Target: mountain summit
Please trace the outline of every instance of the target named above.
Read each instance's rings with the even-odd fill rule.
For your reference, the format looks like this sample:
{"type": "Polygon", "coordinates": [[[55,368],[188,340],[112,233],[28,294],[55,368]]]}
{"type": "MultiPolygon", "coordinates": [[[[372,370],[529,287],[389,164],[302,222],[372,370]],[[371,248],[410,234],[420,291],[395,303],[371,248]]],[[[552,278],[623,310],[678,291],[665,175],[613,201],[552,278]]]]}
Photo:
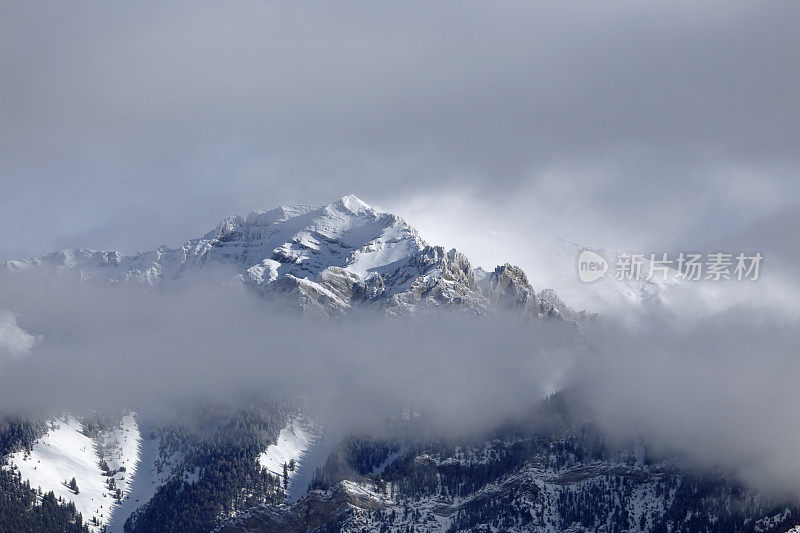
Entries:
{"type": "Polygon", "coordinates": [[[291,205],[224,219],[213,230],[174,249],[164,247],[127,257],[117,252],[76,249],[59,250],[40,258],[19,261],[5,261],[0,266],[6,270],[50,269],[59,276],[74,274],[82,281],[114,285],[124,283],[161,286],[213,267],[233,268],[238,281],[266,297],[287,299],[309,316],[345,316],[354,305],[364,305],[393,315],[406,316],[424,309],[448,308],[480,314],[504,307],[534,319],[541,316],[560,317],[569,310],[555,299],[538,297],[522,269],[506,264],[489,273],[472,267],[467,257],[458,251],[427,244],[414,228],[400,217],[374,209],[353,194],[323,206],[291,205]]]}

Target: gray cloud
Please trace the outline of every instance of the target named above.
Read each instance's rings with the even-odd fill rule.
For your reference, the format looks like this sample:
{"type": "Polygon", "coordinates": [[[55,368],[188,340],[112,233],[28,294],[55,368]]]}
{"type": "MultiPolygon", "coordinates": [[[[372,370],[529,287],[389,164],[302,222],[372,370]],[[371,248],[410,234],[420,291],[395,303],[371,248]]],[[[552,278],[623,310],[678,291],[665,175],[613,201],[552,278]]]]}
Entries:
{"type": "Polygon", "coordinates": [[[800,439],[800,419],[794,407],[800,399],[797,387],[799,331],[797,320],[751,307],[739,307],[686,324],[664,316],[652,315],[632,330],[607,323],[598,331],[598,354],[578,370],[580,390],[591,403],[599,421],[613,438],[642,436],[657,455],[680,453],[690,464],[702,469],[720,468],[757,487],[798,497],[800,466],[796,452],[800,439]]]}
{"type": "Polygon", "coordinates": [[[416,321],[385,321],[367,318],[330,324],[304,322],[269,307],[265,301],[244,293],[215,289],[209,283],[188,283],[178,290],[166,292],[81,287],[59,284],[48,290],[31,290],[27,276],[14,276],[12,291],[0,278],[0,306],[18,311],[20,326],[41,337],[26,357],[0,363],[0,403],[4,410],[48,408],[107,409],[133,408],[152,416],[171,413],[172,407],[190,402],[229,400],[244,391],[260,390],[282,398],[303,397],[314,418],[340,433],[376,431],[401,405],[413,405],[423,416],[424,428],[439,436],[471,436],[527,414],[538,399],[558,389],[583,398],[591,416],[611,439],[643,438],[655,455],[681,456],[688,464],[701,469],[722,467],[758,488],[800,495],[798,391],[796,384],[800,335],[797,318],[749,305],[691,320],[659,311],[643,314],[635,325],[621,325],[606,319],[587,325],[584,337],[568,324],[555,321],[528,323],[501,317],[495,319],[432,318],[416,321]]]}
{"type": "Polygon", "coordinates": [[[0,406],[5,410],[40,408],[165,410],[187,399],[228,399],[240,391],[258,390],[282,398],[310,397],[310,412],[340,432],[355,427],[375,428],[406,403],[412,403],[446,433],[480,431],[528,408],[546,393],[555,391],[580,348],[575,329],[567,323],[533,324],[523,328],[518,320],[468,320],[441,317],[428,320],[390,321],[370,317],[333,323],[307,322],[250,294],[195,281],[171,292],[129,289],[94,289],[57,281],[46,290],[27,274],[0,278],[0,307],[20,312],[18,322],[27,332],[41,336],[27,356],[0,364],[0,406]]]}
{"type": "Polygon", "coordinates": [[[697,233],[715,234],[797,199],[798,91],[797,3],[683,2],[664,4],[626,2],[573,4],[393,3],[302,5],[256,2],[229,4],[98,3],[75,6],[5,2],[0,9],[0,127],[0,223],[5,228],[0,257],[28,256],[67,246],[121,249],[130,252],[199,235],[224,216],[293,201],[322,202],[350,192],[405,213],[421,195],[451,194],[488,227],[515,227],[523,237],[530,229],[608,246],[629,247],[678,242],[697,233]]]}

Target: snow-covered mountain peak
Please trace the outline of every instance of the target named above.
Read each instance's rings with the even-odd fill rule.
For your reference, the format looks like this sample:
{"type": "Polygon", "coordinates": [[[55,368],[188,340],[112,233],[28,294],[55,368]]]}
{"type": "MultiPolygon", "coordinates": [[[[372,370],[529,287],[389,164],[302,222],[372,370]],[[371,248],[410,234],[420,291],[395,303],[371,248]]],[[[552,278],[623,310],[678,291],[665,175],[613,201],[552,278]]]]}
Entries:
{"type": "Polygon", "coordinates": [[[354,303],[372,305],[394,314],[412,314],[422,308],[454,307],[482,313],[510,297],[500,297],[498,291],[515,295],[513,304],[505,303],[535,317],[542,314],[531,286],[521,269],[507,265],[501,269],[506,275],[495,274],[496,282],[479,284],[486,274],[475,275],[467,257],[457,251],[428,245],[413,227],[400,217],[374,209],[353,194],[323,206],[295,205],[231,216],[221,221],[215,229],[174,249],[162,247],[132,256],[111,252],[87,250],[62,250],[40,258],[0,263],[0,270],[13,271],[41,268],[60,276],[71,272],[81,282],[96,282],[108,284],[130,283],[146,285],[163,285],[215,266],[235,271],[237,280],[264,296],[289,296],[304,312],[326,316],[346,315],[354,303]]]}
{"type": "Polygon", "coordinates": [[[287,221],[308,214],[319,216],[325,213],[341,212],[352,215],[373,214],[379,213],[352,193],[345,196],[333,203],[321,206],[316,205],[302,204],[283,205],[273,209],[252,211],[245,217],[238,216],[228,217],[219,223],[218,228],[226,228],[234,225],[259,226],[269,226],[287,221]]]}

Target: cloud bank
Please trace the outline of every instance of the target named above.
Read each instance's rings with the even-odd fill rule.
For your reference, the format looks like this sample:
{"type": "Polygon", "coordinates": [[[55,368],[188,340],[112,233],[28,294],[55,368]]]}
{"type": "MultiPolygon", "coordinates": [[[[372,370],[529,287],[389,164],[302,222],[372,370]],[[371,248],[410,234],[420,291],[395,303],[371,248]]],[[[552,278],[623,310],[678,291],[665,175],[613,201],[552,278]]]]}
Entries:
{"type": "Polygon", "coordinates": [[[21,357],[29,353],[36,341],[36,337],[29,334],[23,329],[19,327],[16,321],[16,315],[8,310],[0,309],[0,362],[7,359],[21,357]]]}
{"type": "Polygon", "coordinates": [[[646,315],[633,326],[602,319],[578,329],[556,320],[531,323],[500,317],[485,320],[441,317],[416,321],[386,321],[368,318],[329,324],[307,322],[269,308],[262,298],[190,284],[175,292],[61,286],[57,291],[17,291],[26,298],[3,298],[2,305],[17,309],[21,327],[42,337],[27,356],[0,365],[0,403],[7,411],[19,408],[134,409],[153,414],[184,402],[225,400],[245,391],[263,391],[281,397],[301,397],[316,420],[343,432],[376,430],[402,405],[414,405],[434,435],[445,437],[477,435],[507,421],[523,419],[539,399],[557,390],[567,390],[590,406],[590,415],[611,439],[643,438],[656,454],[679,453],[689,464],[702,469],[721,467],[759,488],[798,494],[800,474],[800,417],[797,413],[800,330],[797,318],[741,307],[699,320],[677,320],[674,315],[660,312],[646,315]]]}

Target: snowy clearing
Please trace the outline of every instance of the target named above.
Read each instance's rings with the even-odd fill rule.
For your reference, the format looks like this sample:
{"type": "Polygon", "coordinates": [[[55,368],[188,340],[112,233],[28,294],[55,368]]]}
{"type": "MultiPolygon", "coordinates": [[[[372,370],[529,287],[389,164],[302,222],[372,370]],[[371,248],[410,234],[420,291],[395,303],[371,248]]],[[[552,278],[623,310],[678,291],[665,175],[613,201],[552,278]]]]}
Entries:
{"type": "Polygon", "coordinates": [[[294,459],[294,469],[287,468],[287,475],[289,483],[287,497],[291,502],[298,491],[293,489],[298,488],[303,492],[309,483],[298,483],[300,477],[305,479],[306,475],[301,475],[301,469],[304,473],[308,465],[304,464],[315,455],[310,453],[323,439],[320,431],[312,426],[307,420],[297,418],[292,420],[279,433],[276,444],[271,445],[259,457],[259,465],[273,474],[282,478],[284,474],[284,464],[289,465],[294,459]]]}
{"type": "Polygon", "coordinates": [[[124,416],[118,426],[100,435],[97,442],[83,433],[84,428],[81,421],[71,416],[50,421],[50,430],[34,444],[30,455],[23,451],[8,455],[9,468],[20,471],[23,480],[27,480],[33,489],[40,488],[43,493],[51,491],[63,500],[73,502],[92,531],[100,531],[103,525],[108,523],[118,508],[115,491],[119,490],[124,499],[130,488],[130,481],[135,476],[139,461],[140,435],[135,415],[130,413],[124,416]],[[74,477],[78,490],[74,491],[67,485],[74,477]],[[106,472],[100,467],[103,460],[109,468],[106,472]]]}

